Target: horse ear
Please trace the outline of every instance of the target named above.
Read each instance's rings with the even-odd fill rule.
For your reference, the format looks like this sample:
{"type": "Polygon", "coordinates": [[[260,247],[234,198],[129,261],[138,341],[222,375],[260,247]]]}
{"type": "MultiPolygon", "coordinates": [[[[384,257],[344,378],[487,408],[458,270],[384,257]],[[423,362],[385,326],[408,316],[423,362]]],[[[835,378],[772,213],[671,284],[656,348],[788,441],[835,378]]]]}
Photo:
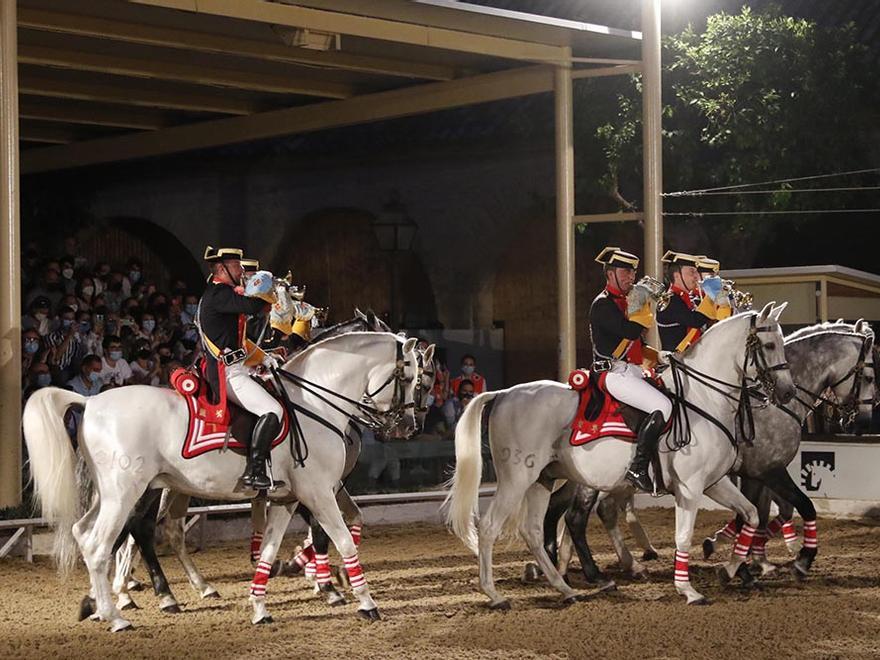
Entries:
{"type": "Polygon", "coordinates": [[[415,348],[418,340],[413,337],[412,338],[408,338],[405,342],[403,346],[403,352],[408,353],[412,352],[415,348]]]}
{"type": "Polygon", "coordinates": [[[357,306],[355,309],[355,317],[363,321],[367,321],[367,317],[357,306]]]}
{"type": "Polygon", "coordinates": [[[788,302],[786,301],[773,309],[770,316],[774,320],[778,323],[782,312],[786,309],[788,302]]]}
{"type": "Polygon", "coordinates": [[[424,363],[427,364],[432,361],[435,349],[435,344],[430,344],[424,353],[424,363]]]}
{"type": "Polygon", "coordinates": [[[759,314],[759,322],[763,323],[767,320],[772,312],[773,308],[775,304],[775,301],[771,301],[766,304],[759,314]]]}
{"type": "Polygon", "coordinates": [[[857,320],[854,326],[854,331],[859,334],[865,334],[865,320],[861,318],[857,320]]]}

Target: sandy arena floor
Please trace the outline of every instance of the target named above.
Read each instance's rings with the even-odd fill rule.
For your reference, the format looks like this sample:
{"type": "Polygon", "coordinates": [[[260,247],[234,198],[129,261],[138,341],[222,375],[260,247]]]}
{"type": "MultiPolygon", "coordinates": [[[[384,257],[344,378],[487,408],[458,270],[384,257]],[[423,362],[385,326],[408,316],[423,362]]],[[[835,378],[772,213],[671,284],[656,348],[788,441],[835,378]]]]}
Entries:
{"type": "MultiPolygon", "coordinates": [[[[785,657],[814,658],[880,658],[880,529],[874,524],[820,520],[820,554],[810,580],[798,584],[787,572],[764,580],[763,591],[747,593],[717,585],[712,564],[699,560],[692,562],[692,581],[714,603],[708,607],[687,607],[672,588],[672,511],[652,510],[642,517],[660,552],[661,561],[649,563],[651,578],[646,582],[631,582],[616,574],[620,590],[565,608],[547,584],[525,585],[519,581],[528,552],[516,546],[499,552],[495,563],[501,590],[513,600],[512,612],[490,612],[476,586],[477,565],[458,540],[439,527],[418,526],[367,528],[361,554],[374,595],[385,620],[371,625],[356,618],[354,602],[332,610],[310,592],[302,578],[276,578],[269,582],[269,602],[275,625],[252,627],[246,595],[252,572],[244,545],[217,547],[195,555],[196,561],[224,598],[201,602],[189,587],[175,559],[168,557],[163,560],[184,614],[162,615],[151,592],[134,594],[143,609],[129,613],[136,630],[113,635],[100,622],[75,622],[78,604],[88,585],[82,569],[62,584],[47,560],[30,565],[21,560],[0,560],[0,658],[272,658],[415,658],[422,660],[457,658],[672,658],[701,659],[785,657]]],[[[604,531],[591,525],[592,543],[601,566],[614,560],[604,531]]],[[[695,539],[700,540],[724,518],[719,512],[702,512],[695,539]]],[[[769,548],[771,559],[783,560],[784,546],[775,540],[769,548]]],[[[284,557],[296,542],[291,538],[284,557]]],[[[691,556],[702,556],[695,545],[691,556]]]]}

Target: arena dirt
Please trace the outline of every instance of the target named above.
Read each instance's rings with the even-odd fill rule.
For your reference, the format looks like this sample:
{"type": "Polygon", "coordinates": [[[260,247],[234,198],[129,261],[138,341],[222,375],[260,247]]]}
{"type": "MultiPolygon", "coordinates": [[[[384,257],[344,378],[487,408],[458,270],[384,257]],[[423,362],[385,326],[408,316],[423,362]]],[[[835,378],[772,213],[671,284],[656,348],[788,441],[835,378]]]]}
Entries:
{"type": "MultiPolygon", "coordinates": [[[[620,590],[565,608],[547,584],[525,585],[519,581],[527,554],[520,544],[500,549],[495,562],[501,591],[512,599],[512,612],[490,612],[477,588],[477,565],[458,540],[441,528],[429,526],[381,527],[366,530],[361,557],[384,620],[371,625],[356,618],[354,602],[332,609],[316,598],[299,578],[274,578],[268,586],[273,625],[252,627],[246,595],[252,572],[244,543],[212,548],[194,557],[224,598],[202,601],[191,591],[177,562],[169,556],[162,559],[184,612],[175,616],[160,613],[151,592],[134,594],[142,609],[128,613],[137,629],[113,635],[102,622],[75,622],[78,604],[88,585],[83,569],[62,583],[47,560],[31,565],[17,559],[0,561],[0,658],[318,658],[390,658],[426,660],[458,658],[615,658],[749,659],[777,657],[822,658],[880,658],[880,530],[877,525],[847,521],[820,521],[820,555],[811,578],[800,584],[786,572],[764,580],[764,590],[747,593],[717,585],[713,562],[703,562],[697,545],[692,549],[692,581],[713,602],[709,607],[688,607],[672,590],[672,512],[652,509],[642,517],[661,555],[659,562],[649,562],[650,580],[636,583],[616,574],[620,590]]],[[[591,523],[591,541],[601,566],[613,562],[609,542],[600,527],[591,523]]],[[[701,512],[696,541],[724,520],[719,512],[701,512]]],[[[769,544],[770,559],[783,560],[786,554],[780,540],[769,544]]],[[[286,553],[297,541],[289,538],[286,553]]]]}

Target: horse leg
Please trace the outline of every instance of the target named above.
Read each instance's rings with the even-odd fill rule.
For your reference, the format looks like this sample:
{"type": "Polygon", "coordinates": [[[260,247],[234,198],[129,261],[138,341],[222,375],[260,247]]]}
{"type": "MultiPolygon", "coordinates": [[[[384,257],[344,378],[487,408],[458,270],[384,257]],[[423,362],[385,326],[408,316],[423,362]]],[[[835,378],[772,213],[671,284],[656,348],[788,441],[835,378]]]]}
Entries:
{"type": "Polygon", "coordinates": [[[272,566],[297,503],[283,505],[273,506],[269,509],[265,534],[260,557],[250,589],[250,599],[254,612],[252,619],[252,624],[271,624],[273,620],[266,606],[266,590],[272,566]]]}
{"type": "Polygon", "coordinates": [[[772,492],[771,498],[778,508],[778,516],[768,524],[768,537],[773,538],[781,531],[786,547],[788,554],[792,556],[796,556],[800,548],[798,535],[793,522],[794,506],[789,502],[774,492],[772,492]]]}
{"type": "Polygon", "coordinates": [[[637,562],[628,549],[618,524],[620,507],[618,502],[612,497],[608,497],[598,502],[597,513],[604,526],[618,557],[620,568],[635,578],[642,579],[647,577],[644,566],[637,562]]]}
{"type": "Polygon", "coordinates": [[[123,533],[126,537],[125,541],[116,553],[115,572],[114,579],[112,583],[112,590],[117,596],[117,608],[121,610],[134,609],[138,609],[138,607],[130,595],[128,587],[129,578],[132,569],[133,557],[136,552],[135,539],[124,530],[123,533]]]}
{"type": "Polygon", "coordinates": [[[254,498],[251,503],[251,511],[252,533],[250,548],[250,559],[253,566],[260,558],[263,535],[266,527],[267,505],[267,498],[264,496],[254,498]]]}
{"type": "MultiPolygon", "coordinates": [[[[551,560],[558,568],[560,574],[564,576],[567,571],[567,566],[559,563],[558,533],[560,520],[566,511],[577,486],[574,482],[568,481],[559,489],[551,494],[543,525],[543,541],[545,550],[551,560]]],[[[537,582],[541,573],[536,563],[528,562],[525,567],[523,580],[527,582],[537,582]]]]}
{"type": "Polygon", "coordinates": [[[510,610],[510,602],[503,598],[496,589],[493,571],[493,551],[495,542],[500,535],[505,523],[510,516],[517,512],[522,503],[525,492],[530,484],[524,483],[522,479],[517,479],[512,475],[505,479],[499,475],[498,486],[485,514],[479,519],[478,544],[480,587],[484,594],[490,598],[490,609],[510,610]]]}
{"type": "MultiPolygon", "coordinates": [[[[753,586],[755,581],[745,564],[756,531],[759,525],[757,508],[734,484],[729,478],[725,477],[705,491],[706,495],[724,507],[734,510],[744,518],[744,523],[740,531],[733,549],[731,559],[728,563],[719,568],[718,576],[722,584],[726,584],[735,576],[739,576],[745,586],[753,586]]],[[[751,484],[750,488],[754,487],[755,482],[751,480],[743,480],[743,485],[751,484]]]]}
{"type": "MultiPolygon", "coordinates": [[[[350,532],[355,545],[359,547],[362,538],[363,520],[363,515],[361,510],[351,496],[344,486],[337,492],[336,499],[344,518],[348,523],[350,532]]],[[[344,570],[336,570],[336,577],[340,585],[345,588],[350,588],[351,586],[348,580],[348,573],[344,570]]]]}
{"type": "MultiPolygon", "coordinates": [[[[164,537],[174,552],[181,564],[193,589],[198,592],[201,598],[219,598],[220,596],[216,588],[206,581],[194,563],[188,552],[186,545],[185,526],[185,517],[174,517],[170,515],[164,519],[164,537]]],[[[188,501],[190,497],[184,496],[188,501]]]]}
{"type": "Polygon", "coordinates": [[[316,582],[315,588],[317,593],[325,594],[327,605],[336,606],[345,604],[345,598],[335,587],[331,578],[331,568],[329,562],[329,550],[330,538],[314,517],[311,523],[311,533],[314,552],[316,572],[315,576],[316,582]]]}
{"type": "Polygon", "coordinates": [[[159,599],[160,609],[166,613],[180,613],[180,608],[171,591],[155,552],[155,542],[156,516],[158,512],[160,491],[155,491],[152,503],[144,510],[143,514],[135,518],[130,526],[130,532],[138,546],[147,569],[156,595],[159,599]]]}
{"type": "Polygon", "coordinates": [[[631,492],[625,498],[622,504],[624,510],[626,514],[626,520],[631,533],[643,551],[642,561],[651,561],[656,560],[660,557],[647,535],[636,512],[634,504],[634,496],[631,492]]]}
{"type": "Polygon", "coordinates": [[[73,527],[73,533],[79,545],[90,576],[98,619],[110,622],[112,631],[116,632],[132,627],[132,623],[124,618],[113,602],[111,587],[108,578],[109,564],[115,541],[125,525],[129,513],[134,507],[141,493],[132,488],[129,492],[113,493],[116,497],[111,499],[109,492],[100,492],[100,484],[98,484],[100,494],[92,510],[73,527]]]}
{"type": "Polygon", "coordinates": [[[752,556],[754,565],[760,567],[762,576],[775,572],[778,567],[767,559],[766,554],[766,543],[769,536],[768,528],[769,524],[770,502],[770,491],[762,485],[760,485],[755,503],[758,510],[759,522],[759,526],[754,537],[752,548],[752,556]]]}
{"type": "Polygon", "coordinates": [[[562,594],[564,603],[569,604],[584,599],[585,595],[574,591],[563,579],[550,558],[544,545],[544,520],[550,497],[550,491],[541,481],[532,484],[526,492],[525,501],[525,514],[520,523],[520,532],[537,561],[538,565],[552,586],[562,594]]]}
{"type": "Polygon", "coordinates": [[[681,483],[677,488],[676,499],[676,548],[674,564],[674,583],[677,593],[686,597],[687,604],[700,605],[708,604],[708,600],[701,594],[694,589],[689,580],[689,552],[700,499],[700,492],[692,493],[687,491],[681,483]]]}
{"type": "MultiPolygon", "coordinates": [[[[370,593],[364,572],[359,560],[357,549],[350,531],[346,525],[333,493],[315,492],[309,492],[309,498],[307,502],[316,520],[333,542],[342,559],[351,584],[354,595],[359,600],[358,615],[369,621],[375,621],[381,618],[377,607],[370,593]]],[[[316,547],[316,560],[318,555],[316,547]]]]}
{"type": "Polygon", "coordinates": [[[599,492],[590,488],[581,485],[576,488],[565,516],[566,528],[577,553],[584,576],[588,583],[597,583],[602,590],[613,589],[616,585],[599,568],[595,562],[587,540],[587,532],[589,516],[599,496],[599,492]]]}
{"type": "Polygon", "coordinates": [[[797,576],[802,577],[807,575],[818,552],[817,523],[816,510],[811,500],[792,480],[785,467],[777,467],[765,474],[765,482],[774,492],[794,505],[804,522],[804,542],[792,567],[797,576]]]}

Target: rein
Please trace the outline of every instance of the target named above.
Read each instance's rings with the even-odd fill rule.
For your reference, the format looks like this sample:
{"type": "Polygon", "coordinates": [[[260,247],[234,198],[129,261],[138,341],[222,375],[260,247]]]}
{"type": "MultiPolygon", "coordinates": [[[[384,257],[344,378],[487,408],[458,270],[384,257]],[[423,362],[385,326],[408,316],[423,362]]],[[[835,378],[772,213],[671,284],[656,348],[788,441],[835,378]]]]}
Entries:
{"type": "Polygon", "coordinates": [[[755,438],[755,425],[751,399],[759,399],[765,406],[770,398],[775,398],[775,385],[772,372],[790,369],[786,361],[769,366],[758,333],[772,330],[770,326],[756,326],[756,317],[752,315],[743,359],[742,376],[739,384],[728,382],[705,373],[690,366],[670,355],[669,359],[673,377],[673,410],[672,443],[667,445],[670,450],[681,449],[690,443],[690,420],[688,411],[692,410],[721,429],[734,447],[738,445],[738,438],[750,446],[755,438]],[[686,400],[683,390],[685,376],[691,378],[728,399],[736,404],[736,436],[714,416],[686,400]],[[767,389],[768,395],[760,393],[755,387],[748,384],[747,370],[750,364],[755,365],[757,380],[767,389]],[[738,395],[731,394],[728,390],[739,391],[738,395]]]}

